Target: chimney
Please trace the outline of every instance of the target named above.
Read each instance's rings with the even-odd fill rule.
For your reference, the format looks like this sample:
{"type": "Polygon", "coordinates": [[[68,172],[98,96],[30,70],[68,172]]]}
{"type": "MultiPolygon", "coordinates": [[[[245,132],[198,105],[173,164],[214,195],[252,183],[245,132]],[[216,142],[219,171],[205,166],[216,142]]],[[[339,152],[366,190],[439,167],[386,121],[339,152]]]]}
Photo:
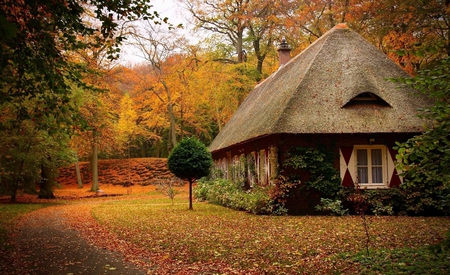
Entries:
{"type": "Polygon", "coordinates": [[[279,67],[281,67],[290,61],[291,57],[290,56],[291,48],[288,44],[285,38],[283,37],[282,41],[278,48],[279,58],[279,67]]]}

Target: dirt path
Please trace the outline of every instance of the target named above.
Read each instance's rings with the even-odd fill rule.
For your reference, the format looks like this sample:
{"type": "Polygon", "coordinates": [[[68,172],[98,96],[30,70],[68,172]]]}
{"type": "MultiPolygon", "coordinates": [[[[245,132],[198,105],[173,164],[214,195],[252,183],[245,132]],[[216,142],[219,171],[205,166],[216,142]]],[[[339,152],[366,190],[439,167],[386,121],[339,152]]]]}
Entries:
{"type": "MultiPolygon", "coordinates": [[[[72,225],[76,222],[77,215],[81,214],[85,215],[89,213],[82,206],[62,205],[60,206],[53,206],[38,210],[24,216],[19,222],[15,238],[15,245],[16,249],[14,255],[16,255],[14,263],[17,274],[54,275],[61,274],[65,275],[70,274],[131,274],[147,274],[143,269],[125,260],[125,257],[119,252],[113,252],[107,249],[99,247],[82,237],[81,231],[74,229],[72,225]]],[[[89,231],[89,223],[92,223],[92,217],[87,217],[83,226],[89,231]]]]}

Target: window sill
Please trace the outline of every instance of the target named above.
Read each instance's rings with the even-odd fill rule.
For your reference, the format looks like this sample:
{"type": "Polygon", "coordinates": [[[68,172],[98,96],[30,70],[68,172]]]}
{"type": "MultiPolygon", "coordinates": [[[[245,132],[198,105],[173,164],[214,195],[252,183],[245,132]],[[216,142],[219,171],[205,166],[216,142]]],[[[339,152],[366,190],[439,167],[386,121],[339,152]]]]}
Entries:
{"type": "Polygon", "coordinates": [[[362,189],[389,189],[387,188],[389,187],[384,184],[359,184],[359,188],[362,189]]]}

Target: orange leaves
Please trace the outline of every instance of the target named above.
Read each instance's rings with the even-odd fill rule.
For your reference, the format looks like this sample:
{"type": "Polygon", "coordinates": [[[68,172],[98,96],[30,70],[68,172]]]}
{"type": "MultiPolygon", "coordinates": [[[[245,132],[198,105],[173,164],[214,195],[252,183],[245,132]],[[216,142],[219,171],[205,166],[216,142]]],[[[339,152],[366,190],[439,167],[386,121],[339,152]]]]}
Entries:
{"type": "Polygon", "coordinates": [[[140,65],[130,69],[126,74],[132,75],[137,81],[128,86],[129,93],[135,107],[139,123],[145,127],[149,133],[162,138],[164,131],[170,127],[175,127],[178,141],[184,135],[195,135],[207,143],[213,139],[216,128],[220,129],[231,116],[245,97],[255,84],[255,80],[242,73],[246,70],[244,65],[232,65],[209,61],[207,55],[202,55],[194,51],[190,54],[169,54],[165,60],[158,61],[157,70],[149,65],[140,65]]]}
{"type": "MultiPolygon", "coordinates": [[[[133,242],[146,247],[146,250],[161,256],[169,265],[176,263],[175,270],[189,274],[190,270],[201,270],[207,273],[213,273],[218,266],[238,274],[261,273],[281,274],[285,273],[294,274],[324,274],[346,269],[353,269],[353,263],[335,259],[334,256],[346,252],[351,253],[363,250],[362,238],[364,234],[359,217],[279,217],[255,216],[207,204],[197,204],[196,211],[187,211],[182,199],[172,207],[162,202],[140,201],[115,203],[115,208],[105,205],[94,209],[95,216],[109,228],[120,235],[127,231],[127,236],[132,236],[133,242]]],[[[435,243],[445,232],[449,224],[445,218],[377,217],[369,217],[374,249],[410,246],[419,246],[428,243],[435,243]]],[[[164,266],[157,270],[163,272],[164,266]]]]}
{"type": "MultiPolygon", "coordinates": [[[[361,274],[359,265],[351,260],[351,255],[355,255],[363,249],[362,237],[364,233],[359,217],[349,216],[342,217],[320,216],[256,216],[205,203],[197,203],[196,211],[187,210],[187,188],[180,188],[180,197],[175,198],[175,206],[163,195],[145,189],[141,194],[137,191],[130,196],[110,198],[86,199],[57,207],[72,227],[82,232],[83,237],[96,246],[123,253],[127,261],[134,263],[150,274],[361,274]]],[[[450,220],[446,217],[387,217],[369,216],[368,220],[370,228],[372,249],[385,251],[406,247],[416,247],[435,243],[441,240],[450,225],[450,220]]],[[[51,216],[55,208],[48,208],[46,213],[51,216]]]]}

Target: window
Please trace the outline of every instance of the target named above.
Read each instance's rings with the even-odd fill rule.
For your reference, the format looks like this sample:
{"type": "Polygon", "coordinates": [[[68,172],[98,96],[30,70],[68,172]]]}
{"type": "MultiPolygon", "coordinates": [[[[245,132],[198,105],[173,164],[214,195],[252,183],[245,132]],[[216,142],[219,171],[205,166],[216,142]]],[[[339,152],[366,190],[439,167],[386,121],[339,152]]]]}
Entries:
{"type": "Polygon", "coordinates": [[[341,107],[345,108],[360,107],[369,106],[387,107],[391,107],[387,102],[380,97],[372,93],[368,92],[364,92],[359,94],[353,98],[343,106],[341,107]]]}
{"type": "Polygon", "coordinates": [[[251,153],[247,155],[248,171],[249,183],[250,187],[254,187],[257,181],[256,163],[255,152],[251,152],[251,153]]]}
{"type": "Polygon", "coordinates": [[[383,145],[353,145],[355,146],[341,147],[339,148],[340,156],[340,174],[342,181],[342,185],[348,187],[353,187],[355,183],[359,183],[360,188],[374,189],[379,188],[386,188],[399,185],[403,182],[401,177],[399,176],[400,172],[395,169],[395,159],[396,151],[393,150],[383,145]]]}
{"type": "Polygon", "coordinates": [[[267,159],[266,155],[266,151],[264,149],[259,151],[259,181],[260,185],[266,185],[267,181],[266,173],[266,159],[267,159]]]}
{"type": "Polygon", "coordinates": [[[386,150],[384,146],[355,146],[356,166],[356,170],[357,182],[362,186],[369,188],[384,187],[387,181],[386,178],[386,150]]]}

